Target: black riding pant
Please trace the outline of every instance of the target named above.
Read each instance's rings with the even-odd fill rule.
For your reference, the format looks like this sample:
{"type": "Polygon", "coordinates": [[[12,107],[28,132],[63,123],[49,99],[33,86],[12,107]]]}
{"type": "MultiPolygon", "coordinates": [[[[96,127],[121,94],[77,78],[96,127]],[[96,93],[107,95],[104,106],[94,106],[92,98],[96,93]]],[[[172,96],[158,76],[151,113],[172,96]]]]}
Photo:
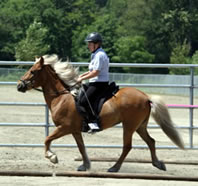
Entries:
{"type": "Polygon", "coordinates": [[[92,113],[91,109],[89,104],[90,103],[93,110],[97,109],[95,107],[95,105],[96,107],[95,102],[105,90],[108,86],[108,82],[92,82],[94,83],[89,83],[84,86],[84,89],[86,93],[86,96],[84,92],[83,95],[80,100],[80,105],[82,105],[84,106],[91,117],[90,119],[93,120],[97,120],[97,116],[92,113]],[[88,97],[88,101],[87,99],[88,97]],[[88,102],[89,99],[89,103],[88,102]]]}

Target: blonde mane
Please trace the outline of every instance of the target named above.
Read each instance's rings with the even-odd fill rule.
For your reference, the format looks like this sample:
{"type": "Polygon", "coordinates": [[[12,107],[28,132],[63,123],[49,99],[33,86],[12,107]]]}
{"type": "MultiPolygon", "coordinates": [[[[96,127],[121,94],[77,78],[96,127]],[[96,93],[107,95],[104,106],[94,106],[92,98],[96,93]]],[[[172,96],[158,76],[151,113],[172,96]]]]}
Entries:
{"type": "Polygon", "coordinates": [[[51,65],[51,66],[55,71],[58,76],[64,83],[70,87],[72,87],[72,89],[71,93],[75,96],[79,88],[79,84],[78,86],[77,83],[76,85],[79,74],[78,68],[74,68],[71,63],[67,62],[63,62],[59,59],[57,55],[53,54],[54,55],[45,55],[43,56],[44,60],[44,64],[47,65],[51,65]]]}

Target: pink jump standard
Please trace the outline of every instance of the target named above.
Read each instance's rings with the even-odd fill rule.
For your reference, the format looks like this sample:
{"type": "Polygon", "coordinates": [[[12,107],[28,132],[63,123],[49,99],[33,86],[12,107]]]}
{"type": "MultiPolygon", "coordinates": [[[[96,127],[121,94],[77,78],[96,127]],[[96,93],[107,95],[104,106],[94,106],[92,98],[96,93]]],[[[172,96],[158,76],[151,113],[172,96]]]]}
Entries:
{"type": "MultiPolygon", "coordinates": [[[[24,92],[36,88],[41,87],[47,104],[51,112],[52,118],[56,128],[53,133],[46,137],[45,144],[45,157],[50,159],[53,164],[58,162],[57,156],[50,149],[50,145],[52,141],[65,135],[72,134],[76,141],[84,163],[78,167],[78,171],[85,171],[91,168],[91,164],[87,154],[81,132],[82,124],[83,119],[76,109],[74,97],[79,88],[79,84],[77,84],[78,72],[67,62],[60,62],[55,54],[51,56],[45,56],[38,58],[34,64],[19,81],[17,87],[18,91],[24,92]]],[[[146,143],[150,149],[153,167],[154,166],[162,170],[166,170],[165,164],[157,159],[154,139],[150,137],[147,130],[147,126],[150,115],[152,115],[156,122],[160,125],[162,129],[173,142],[179,147],[183,149],[184,147],[183,142],[173,124],[166,106],[160,99],[149,98],[146,94],[134,88],[121,88],[116,94],[116,95],[104,103],[100,114],[101,122],[101,126],[103,130],[111,127],[121,122],[123,126],[123,147],[121,155],[113,167],[108,169],[109,172],[118,172],[124,160],[131,149],[132,141],[132,136],[135,130],[146,143]]]]}

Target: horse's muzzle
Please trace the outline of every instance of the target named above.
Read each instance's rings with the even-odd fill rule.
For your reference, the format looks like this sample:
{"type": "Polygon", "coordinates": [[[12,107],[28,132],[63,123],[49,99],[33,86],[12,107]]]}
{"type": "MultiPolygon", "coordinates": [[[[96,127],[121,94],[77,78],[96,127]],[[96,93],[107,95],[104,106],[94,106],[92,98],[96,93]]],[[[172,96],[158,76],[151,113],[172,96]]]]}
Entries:
{"type": "Polygon", "coordinates": [[[22,81],[20,80],[17,85],[17,90],[24,93],[27,91],[27,86],[25,82],[26,81],[22,81]]]}

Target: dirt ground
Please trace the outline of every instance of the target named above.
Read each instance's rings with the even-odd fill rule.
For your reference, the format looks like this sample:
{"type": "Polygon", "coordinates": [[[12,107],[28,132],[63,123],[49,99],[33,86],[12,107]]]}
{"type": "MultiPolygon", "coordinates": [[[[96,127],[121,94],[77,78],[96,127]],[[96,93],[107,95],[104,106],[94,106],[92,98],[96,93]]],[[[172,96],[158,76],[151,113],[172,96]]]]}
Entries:
{"type": "MultiPolygon", "coordinates": [[[[44,147],[0,147],[0,171],[29,171],[40,172],[44,171],[53,172],[76,171],[81,162],[74,160],[80,156],[77,148],[52,147],[52,149],[57,155],[59,159],[59,164],[54,166],[48,160],[44,158],[44,147]]],[[[92,178],[60,177],[16,177],[0,176],[0,186],[20,186],[18,185],[31,186],[35,185],[39,186],[50,185],[56,186],[69,185],[75,186],[80,185],[92,186],[95,185],[99,186],[118,185],[136,185],[141,186],[146,184],[154,186],[161,185],[163,186],[168,185],[197,185],[197,182],[177,181],[148,180],[128,179],[92,178]]],[[[167,171],[161,171],[152,166],[151,163],[129,163],[125,162],[121,168],[120,173],[164,175],[173,176],[198,177],[198,165],[184,165],[166,164],[167,171]]],[[[0,144],[43,144],[45,137],[45,129],[42,127],[16,127],[0,126],[0,144]]],[[[4,106],[0,105],[0,123],[41,123],[45,122],[45,111],[43,107],[13,106],[4,106]]],[[[93,135],[87,134],[83,134],[86,145],[122,145],[122,130],[115,127],[93,135]]],[[[33,91],[23,94],[17,92],[15,86],[0,86],[0,92],[1,102],[35,102],[44,103],[43,97],[42,93],[33,91]]],[[[173,161],[178,162],[185,161],[198,162],[198,150],[184,150],[174,149],[170,150],[164,149],[157,149],[157,154],[159,159],[165,161],[173,161]]],[[[86,148],[90,158],[118,158],[121,152],[121,148],[86,148]]],[[[171,116],[177,126],[189,126],[189,113],[188,109],[170,109],[171,116]]],[[[167,145],[175,146],[165,135],[161,129],[149,129],[149,132],[156,141],[156,146],[167,145]]],[[[140,160],[150,160],[150,152],[146,149],[133,149],[127,157],[131,159],[140,160]]],[[[115,162],[92,162],[92,167],[90,172],[106,172],[115,162]]],[[[165,96],[164,94],[162,97],[167,104],[189,104],[189,97],[165,96]]],[[[75,144],[74,139],[70,136],[66,136],[53,142],[53,144],[75,144]]],[[[188,129],[179,129],[179,130],[187,148],[189,145],[189,133],[188,129]]],[[[133,145],[145,145],[136,133],[133,138],[133,145]]],[[[198,131],[194,130],[193,140],[194,146],[198,147],[198,131]]],[[[198,109],[194,109],[194,125],[198,127],[198,109]]],[[[198,99],[194,99],[194,104],[198,104],[198,99]]],[[[50,132],[55,128],[51,127],[50,132]]],[[[154,123],[151,118],[150,123],[154,123]]]]}

